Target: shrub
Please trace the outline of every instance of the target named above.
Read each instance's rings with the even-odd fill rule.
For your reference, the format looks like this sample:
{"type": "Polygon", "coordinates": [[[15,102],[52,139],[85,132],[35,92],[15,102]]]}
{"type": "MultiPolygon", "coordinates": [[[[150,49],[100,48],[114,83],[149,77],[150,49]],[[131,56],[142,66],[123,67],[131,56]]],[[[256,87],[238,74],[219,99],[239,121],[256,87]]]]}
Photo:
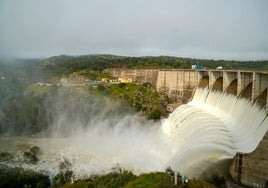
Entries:
{"type": "Polygon", "coordinates": [[[210,188],[215,188],[215,186],[209,183],[199,180],[192,179],[194,180],[189,180],[188,183],[187,187],[190,188],[205,188],[203,187],[210,188]]]}
{"type": "Polygon", "coordinates": [[[161,118],[161,111],[158,109],[153,110],[149,115],[148,118],[149,119],[157,120],[161,118]]]}
{"type": "Polygon", "coordinates": [[[9,160],[13,158],[12,154],[11,154],[6,151],[2,151],[4,152],[0,152],[0,161],[5,161],[9,160]]]}
{"type": "Polygon", "coordinates": [[[128,84],[124,83],[119,83],[119,87],[122,88],[123,88],[128,84]]]}
{"type": "Polygon", "coordinates": [[[110,173],[106,175],[99,178],[95,181],[94,182],[95,187],[105,187],[114,188],[123,187],[125,185],[130,181],[134,180],[137,177],[130,172],[123,172],[121,173],[110,173]]]}
{"type": "Polygon", "coordinates": [[[133,188],[137,187],[142,188],[156,188],[154,187],[167,188],[174,187],[174,183],[170,181],[170,177],[165,173],[157,172],[158,173],[153,173],[145,174],[141,175],[134,180],[128,183],[125,187],[128,188],[133,188]]]}
{"type": "Polygon", "coordinates": [[[138,102],[136,102],[135,104],[135,108],[138,112],[139,111],[142,109],[142,105],[138,102]]]}
{"type": "Polygon", "coordinates": [[[49,177],[35,172],[29,171],[24,170],[20,168],[15,168],[13,169],[1,169],[0,172],[0,187],[34,187],[43,188],[50,187],[50,184],[49,177]]]}
{"type": "Polygon", "coordinates": [[[104,86],[100,84],[98,85],[97,86],[97,90],[100,91],[104,91],[105,90],[105,86],[104,86]]]}
{"type": "Polygon", "coordinates": [[[56,187],[62,185],[66,183],[71,182],[71,177],[72,179],[73,172],[69,170],[64,171],[60,172],[53,178],[53,187],[56,187]]]}

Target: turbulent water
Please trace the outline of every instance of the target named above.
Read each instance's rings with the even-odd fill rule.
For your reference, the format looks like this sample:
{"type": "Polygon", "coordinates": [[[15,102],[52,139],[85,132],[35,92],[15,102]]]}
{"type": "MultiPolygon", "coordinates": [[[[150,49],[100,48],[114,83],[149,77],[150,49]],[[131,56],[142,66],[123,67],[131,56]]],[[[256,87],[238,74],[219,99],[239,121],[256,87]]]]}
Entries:
{"type": "Polygon", "coordinates": [[[248,153],[255,149],[268,129],[268,122],[265,111],[253,106],[246,99],[238,99],[233,96],[215,92],[210,92],[206,89],[197,89],[193,100],[187,104],[179,107],[167,118],[158,123],[148,121],[139,116],[126,115],[122,118],[115,117],[106,119],[100,118],[92,124],[82,127],[75,125],[75,130],[71,136],[63,138],[59,137],[55,134],[53,138],[41,138],[35,136],[31,138],[13,137],[1,137],[0,142],[1,150],[6,150],[14,153],[15,158],[11,161],[1,163],[7,163],[11,166],[20,166],[47,174],[54,175],[60,171],[60,164],[68,162],[68,168],[74,172],[76,178],[84,178],[94,174],[103,174],[120,168],[132,171],[137,174],[146,172],[157,171],[163,171],[169,166],[173,169],[189,177],[199,177],[217,164],[232,158],[238,152],[248,153]],[[38,146],[42,152],[38,155],[39,161],[35,164],[23,162],[22,151],[26,151],[33,146],[38,146]]]}
{"type": "Polygon", "coordinates": [[[205,172],[205,169],[215,170],[214,166],[232,158],[237,152],[248,153],[254,150],[265,134],[268,129],[268,120],[266,117],[265,109],[261,109],[257,106],[252,106],[249,100],[243,99],[238,99],[232,95],[225,94],[220,92],[210,92],[206,89],[197,89],[193,100],[186,105],[177,108],[163,124],[163,131],[168,137],[174,148],[172,159],[170,161],[171,166],[180,171],[190,176],[198,176],[205,172]]]}

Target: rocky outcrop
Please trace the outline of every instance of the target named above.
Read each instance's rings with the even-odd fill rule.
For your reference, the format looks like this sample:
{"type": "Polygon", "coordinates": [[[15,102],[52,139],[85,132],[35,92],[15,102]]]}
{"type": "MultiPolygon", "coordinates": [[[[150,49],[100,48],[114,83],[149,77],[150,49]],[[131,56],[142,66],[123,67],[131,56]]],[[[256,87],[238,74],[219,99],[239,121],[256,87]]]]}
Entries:
{"type": "Polygon", "coordinates": [[[251,153],[247,154],[243,154],[239,153],[235,156],[231,166],[230,169],[230,173],[234,181],[235,181],[240,184],[252,187],[268,187],[268,131],[256,149],[251,153]]]}

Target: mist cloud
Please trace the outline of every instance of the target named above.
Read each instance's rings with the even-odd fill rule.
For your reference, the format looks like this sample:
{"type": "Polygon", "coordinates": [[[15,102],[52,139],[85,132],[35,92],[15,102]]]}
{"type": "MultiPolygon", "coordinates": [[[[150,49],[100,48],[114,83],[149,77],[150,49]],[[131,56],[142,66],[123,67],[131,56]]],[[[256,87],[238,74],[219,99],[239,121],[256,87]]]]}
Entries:
{"type": "Polygon", "coordinates": [[[135,56],[154,55],[169,55],[202,58],[251,60],[268,59],[268,24],[267,20],[268,14],[268,3],[264,0],[254,1],[247,0],[229,1],[214,1],[210,0],[200,1],[178,1],[172,0],[164,1],[156,0],[138,1],[106,0],[95,1],[75,0],[59,0],[55,1],[27,0],[23,1],[9,0],[2,0],[0,4],[0,56],[41,57],[63,54],[77,55],[81,54],[104,53],[135,56]]]}

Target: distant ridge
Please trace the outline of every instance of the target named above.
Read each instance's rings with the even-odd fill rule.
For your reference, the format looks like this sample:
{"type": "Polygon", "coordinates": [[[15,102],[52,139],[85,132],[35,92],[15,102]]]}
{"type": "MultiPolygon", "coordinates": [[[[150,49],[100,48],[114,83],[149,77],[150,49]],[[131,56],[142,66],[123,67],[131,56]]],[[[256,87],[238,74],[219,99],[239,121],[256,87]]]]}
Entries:
{"type": "Polygon", "coordinates": [[[66,55],[54,56],[46,59],[41,63],[51,70],[56,68],[59,74],[63,69],[65,73],[70,73],[77,70],[86,69],[101,70],[109,68],[119,68],[142,69],[191,69],[191,65],[194,65],[198,63],[202,65],[202,67],[209,69],[215,69],[219,66],[223,67],[224,70],[249,70],[268,71],[268,60],[264,61],[238,61],[203,59],[185,58],[181,57],[165,56],[144,56],[140,57],[122,56],[107,54],[91,54],[87,55],[72,56],[66,55]]]}

